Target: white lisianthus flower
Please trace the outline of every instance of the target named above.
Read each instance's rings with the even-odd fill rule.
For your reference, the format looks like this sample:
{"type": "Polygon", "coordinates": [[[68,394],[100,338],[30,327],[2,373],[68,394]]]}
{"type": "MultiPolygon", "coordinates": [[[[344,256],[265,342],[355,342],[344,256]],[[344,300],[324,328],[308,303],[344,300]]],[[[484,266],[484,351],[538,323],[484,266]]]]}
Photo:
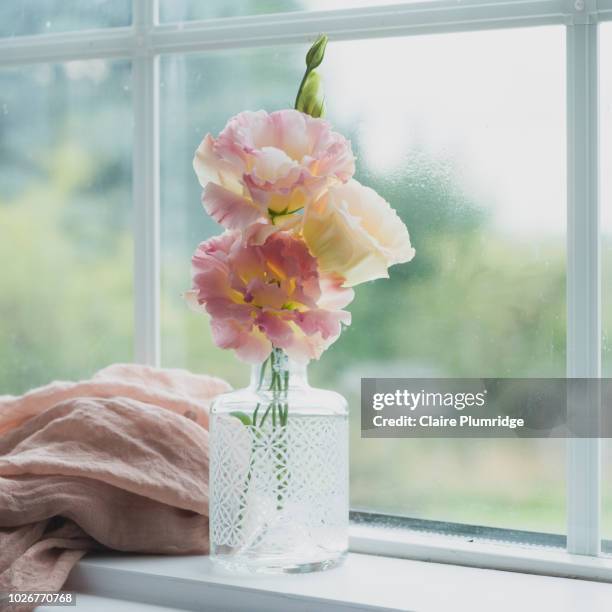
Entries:
{"type": "Polygon", "coordinates": [[[390,204],[372,189],[362,185],[352,178],[347,183],[331,187],[325,194],[305,208],[302,226],[302,233],[311,253],[317,258],[321,272],[339,275],[345,278],[344,286],[348,287],[379,278],[388,278],[388,269],[391,265],[408,262],[414,257],[415,251],[411,245],[407,228],[390,204]]]}

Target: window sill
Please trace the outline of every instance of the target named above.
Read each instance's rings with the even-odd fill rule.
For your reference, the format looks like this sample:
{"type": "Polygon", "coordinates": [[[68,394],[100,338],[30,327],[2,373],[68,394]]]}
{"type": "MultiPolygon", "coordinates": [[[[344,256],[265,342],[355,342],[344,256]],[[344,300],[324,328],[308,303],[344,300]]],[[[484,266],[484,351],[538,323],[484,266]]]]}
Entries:
{"type": "Polygon", "coordinates": [[[397,528],[351,524],[350,549],[355,552],[398,558],[463,566],[481,569],[488,569],[541,575],[548,577],[575,578],[612,583],[612,556],[594,557],[568,554],[564,549],[553,547],[484,539],[476,537],[454,536],[432,533],[423,533],[397,528]]]}
{"type": "Polygon", "coordinates": [[[283,612],[337,612],[343,610],[407,611],[412,610],[470,612],[550,609],[559,612],[574,612],[577,608],[594,612],[608,610],[612,594],[612,585],[601,583],[419,561],[351,553],[342,567],[325,572],[300,575],[270,576],[234,576],[217,571],[206,556],[175,557],[110,555],[91,555],[82,560],[71,574],[66,589],[88,594],[82,597],[82,610],[98,610],[97,605],[117,610],[117,599],[138,602],[120,607],[125,611],[174,609],[218,611],[283,612]]]}

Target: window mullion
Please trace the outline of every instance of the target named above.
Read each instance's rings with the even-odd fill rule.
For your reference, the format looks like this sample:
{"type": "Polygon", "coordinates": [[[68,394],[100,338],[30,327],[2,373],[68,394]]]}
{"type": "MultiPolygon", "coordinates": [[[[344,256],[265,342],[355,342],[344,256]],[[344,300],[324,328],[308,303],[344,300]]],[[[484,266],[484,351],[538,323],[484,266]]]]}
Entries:
{"type": "Polygon", "coordinates": [[[133,60],[133,94],[134,132],[133,165],[134,246],[134,293],[135,361],[157,366],[160,361],[160,241],[159,218],[160,211],[159,190],[159,58],[152,52],[148,43],[151,31],[157,23],[157,0],[133,0],[134,24],[139,50],[133,60]]]}
{"type": "MultiPolygon", "coordinates": [[[[599,377],[601,373],[600,239],[598,188],[598,80],[597,23],[572,23],[567,29],[568,210],[567,221],[567,376],[571,378],[599,377]]],[[[568,551],[575,554],[596,555],[600,553],[600,439],[567,439],[567,541],[568,551]]]]}

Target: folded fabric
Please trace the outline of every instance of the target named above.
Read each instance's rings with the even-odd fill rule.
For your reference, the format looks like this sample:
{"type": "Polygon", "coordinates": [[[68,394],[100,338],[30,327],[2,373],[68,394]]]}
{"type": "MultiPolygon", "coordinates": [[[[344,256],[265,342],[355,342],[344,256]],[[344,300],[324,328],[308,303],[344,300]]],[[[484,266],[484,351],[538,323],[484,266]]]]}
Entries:
{"type": "Polygon", "coordinates": [[[78,382],[56,381],[50,384],[33,390],[21,396],[0,395],[0,435],[59,402],[69,399],[83,397],[127,397],[134,399],[188,416],[208,428],[208,409],[211,399],[220,393],[230,390],[230,386],[223,380],[213,377],[193,374],[185,370],[156,368],[135,364],[115,364],[98,372],[92,379],[78,382]]]}
{"type": "Polygon", "coordinates": [[[79,383],[54,383],[18,398],[1,398],[0,409],[5,432],[0,438],[0,590],[59,590],[76,562],[87,551],[102,548],[133,552],[174,554],[205,553],[208,549],[208,405],[214,396],[230,387],[222,381],[177,370],[162,370],[140,366],[119,365],[101,371],[93,380],[79,383]],[[112,397],[71,397],[77,390],[105,393],[120,389],[127,395],[112,397]],[[14,410],[13,418],[4,412],[14,410]],[[152,402],[140,401],[147,396],[152,402]]]}

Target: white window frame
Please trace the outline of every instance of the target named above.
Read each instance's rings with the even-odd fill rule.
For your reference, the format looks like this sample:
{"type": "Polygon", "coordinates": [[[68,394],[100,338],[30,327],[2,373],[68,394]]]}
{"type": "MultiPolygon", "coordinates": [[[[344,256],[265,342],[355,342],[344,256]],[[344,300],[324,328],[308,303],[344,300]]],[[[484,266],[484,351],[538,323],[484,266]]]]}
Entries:
{"type": "MultiPolygon", "coordinates": [[[[318,34],[325,31],[332,41],[547,25],[565,25],[567,41],[567,377],[597,377],[601,376],[600,217],[598,190],[599,175],[598,78],[598,23],[612,20],[612,0],[464,0],[442,0],[377,7],[261,15],[173,24],[159,24],[157,0],[133,0],[133,24],[124,27],[0,39],[0,67],[95,58],[126,58],[133,62],[133,107],[135,131],[133,152],[135,360],[156,366],[160,362],[159,99],[159,56],[163,54],[302,43],[306,45],[318,34]]],[[[601,556],[601,444],[599,439],[571,439],[567,441],[567,552],[539,563],[542,553],[492,552],[446,541],[436,544],[380,536],[381,530],[353,530],[352,546],[355,550],[468,564],[612,580],[612,564],[601,556]]]]}

